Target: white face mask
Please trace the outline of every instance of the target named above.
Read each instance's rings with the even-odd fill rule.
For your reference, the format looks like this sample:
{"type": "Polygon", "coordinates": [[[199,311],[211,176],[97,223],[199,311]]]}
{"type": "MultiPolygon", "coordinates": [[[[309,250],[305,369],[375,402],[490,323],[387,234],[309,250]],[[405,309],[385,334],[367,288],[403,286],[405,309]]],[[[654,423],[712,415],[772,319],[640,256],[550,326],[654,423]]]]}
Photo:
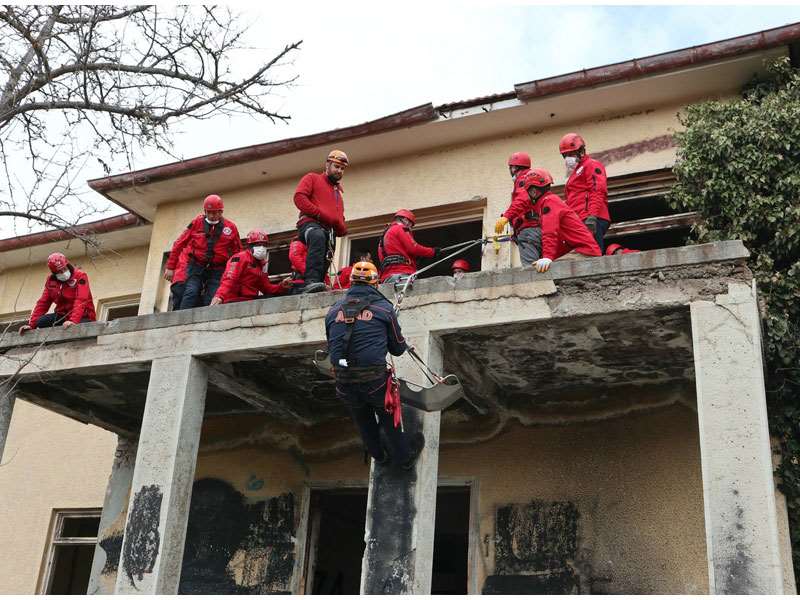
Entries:
{"type": "Polygon", "coordinates": [[[219,223],[220,221],[219,219],[214,221],[210,220],[207,218],[206,217],[206,222],[210,225],[215,225],[219,223]]]}
{"type": "Polygon", "coordinates": [[[62,282],[66,282],[70,279],[71,273],[69,269],[67,269],[61,272],[55,274],[57,280],[62,282]]]}
{"type": "Polygon", "coordinates": [[[259,260],[266,260],[268,257],[268,252],[266,246],[254,246],[252,249],[253,256],[259,260]]]}
{"type": "Polygon", "coordinates": [[[458,280],[464,277],[464,272],[462,271],[458,271],[453,274],[454,279],[458,280]]]}
{"type": "Polygon", "coordinates": [[[568,174],[572,172],[576,167],[578,162],[578,158],[574,156],[568,156],[564,158],[565,162],[566,168],[568,174]]]}

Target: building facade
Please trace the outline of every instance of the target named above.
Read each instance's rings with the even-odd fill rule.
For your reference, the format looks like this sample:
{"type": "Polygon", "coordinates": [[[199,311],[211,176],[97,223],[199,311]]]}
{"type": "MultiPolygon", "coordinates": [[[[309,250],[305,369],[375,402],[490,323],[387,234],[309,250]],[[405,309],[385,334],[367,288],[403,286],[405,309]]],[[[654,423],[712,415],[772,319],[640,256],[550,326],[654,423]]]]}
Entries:
{"type": "MultiPolygon", "coordinates": [[[[791,26],[713,44],[515,86],[511,93],[434,107],[427,104],[359,126],[226,152],[89,182],[93,188],[132,213],[95,226],[100,254],[49,233],[2,241],[2,315],[8,324],[26,315],[41,289],[46,254],[59,249],[88,272],[102,321],[64,331],[6,332],[0,340],[0,377],[7,378],[0,430],[5,447],[0,470],[0,538],[13,539],[0,568],[0,592],[58,591],[87,580],[89,593],[348,593],[781,593],[794,591],[785,504],[775,488],[766,418],[757,298],[741,242],[682,247],[696,214],[674,214],[665,203],[681,109],[694,101],[732,96],[774,57],[795,54],[800,26],[791,26]],[[467,256],[476,271],[458,282],[435,270],[405,299],[401,320],[405,333],[436,369],[460,376],[466,397],[444,413],[403,412],[407,428],[424,431],[427,445],[413,473],[365,465],[360,441],[330,382],[312,367],[313,351],[325,344],[322,320],[337,293],[271,299],[168,313],[169,284],[161,278],[166,252],[208,193],[219,193],[242,233],[257,225],[271,231],[273,274],[286,272],[285,245],[294,235],[293,189],[304,172],[320,169],[329,148],[344,147],[353,163],[343,179],[349,234],[336,246],[335,266],[348,265],[354,247],[373,246],[393,211],[407,207],[418,214],[417,239],[435,246],[488,236],[510,196],[506,156],[522,149],[564,183],[557,140],[568,131],[580,131],[593,155],[608,166],[612,226],[607,237],[642,253],[555,263],[548,275],[522,269],[514,246],[486,247],[467,256]]],[[[397,365],[412,382],[421,378],[403,359],[397,365]]]]}

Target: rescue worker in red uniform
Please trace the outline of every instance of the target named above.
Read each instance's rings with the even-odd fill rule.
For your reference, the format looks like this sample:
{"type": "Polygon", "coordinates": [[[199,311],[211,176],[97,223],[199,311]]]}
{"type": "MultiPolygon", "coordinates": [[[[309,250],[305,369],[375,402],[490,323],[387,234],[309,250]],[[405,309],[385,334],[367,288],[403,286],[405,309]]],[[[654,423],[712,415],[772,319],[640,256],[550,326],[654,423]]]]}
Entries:
{"type": "Polygon", "coordinates": [[[614,243],[608,245],[605,250],[605,255],[610,256],[620,254],[636,253],[640,252],[639,250],[626,248],[622,247],[620,244],[614,243]]]}
{"type": "Polygon", "coordinates": [[[166,264],[164,278],[172,282],[182,252],[188,246],[189,252],[186,282],[180,306],[181,310],[209,305],[215,295],[228,260],[234,254],[242,250],[239,232],[235,224],[222,216],[224,208],[222,199],[217,195],[208,195],[203,202],[204,213],[194,218],[174,243],[166,264]]]}
{"type": "Polygon", "coordinates": [[[558,196],[550,191],[553,180],[549,172],[540,168],[532,168],[522,180],[522,186],[526,191],[542,225],[542,257],[533,264],[540,273],[549,270],[552,261],[574,250],[578,253],[587,256],[601,256],[601,252],[593,236],[574,211],[567,206],[558,196]]]}
{"type": "Polygon", "coordinates": [[[429,247],[418,244],[414,239],[412,231],[416,221],[414,213],[406,209],[401,209],[395,213],[393,222],[387,226],[379,242],[378,251],[378,258],[380,262],[381,278],[381,283],[396,283],[403,282],[417,270],[416,259],[421,258],[436,258],[441,252],[439,248],[429,247]]]}
{"type": "Polygon", "coordinates": [[[501,235],[510,222],[513,232],[513,239],[519,248],[520,258],[523,265],[534,264],[541,257],[541,227],[537,216],[532,209],[528,195],[521,185],[524,175],[528,173],[531,167],[531,160],[529,155],[523,152],[515,152],[509,158],[508,162],[509,168],[514,184],[512,191],[510,204],[495,224],[495,233],[501,235]]]}
{"type": "Polygon", "coordinates": [[[190,248],[187,246],[181,254],[178,263],[177,267],[174,272],[171,282],[170,290],[171,294],[171,311],[179,310],[186,282],[190,248]]]}
{"type": "Polygon", "coordinates": [[[471,270],[470,265],[466,260],[462,259],[458,259],[453,262],[451,267],[454,279],[459,279],[463,277],[463,275],[471,270]]]}
{"type": "Polygon", "coordinates": [[[248,233],[246,240],[248,248],[237,253],[229,259],[220,286],[211,302],[211,306],[226,303],[254,300],[259,297],[259,292],[266,296],[281,295],[285,294],[292,288],[292,280],[289,276],[277,284],[272,283],[268,276],[268,234],[263,229],[254,229],[248,233]]]}
{"type": "Polygon", "coordinates": [[[297,225],[299,239],[308,247],[304,277],[303,293],[311,293],[325,290],[324,278],[335,250],[336,236],[343,237],[347,232],[344,214],[343,193],[341,179],[349,162],[347,155],[342,150],[334,150],[329,153],[322,173],[309,172],[300,180],[294,195],[294,202],[300,213],[297,225]]]}
{"type": "Polygon", "coordinates": [[[602,253],[605,247],[604,238],[610,224],[606,170],[602,163],[586,154],[585,142],[581,136],[575,133],[568,133],[560,140],[559,149],[565,161],[568,178],[565,185],[565,194],[566,204],[575,211],[593,235],[602,253]]]}
{"type": "Polygon", "coordinates": [[[424,446],[424,436],[419,432],[411,437],[387,410],[387,386],[390,382],[385,355],[401,356],[408,348],[392,305],[377,289],[379,275],[373,263],[359,262],[353,266],[351,274],[351,287],[344,296],[331,307],[325,320],[329,357],[334,369],[337,397],[345,404],[358,428],[367,451],[379,465],[393,463],[407,470],[412,468],[424,446]]]}
{"type": "Polygon", "coordinates": [[[79,323],[96,321],[96,316],[88,278],[85,272],[73,266],[62,253],[52,253],[46,261],[51,273],[45,283],[44,289],[31,314],[28,323],[19,328],[20,336],[30,329],[54,327],[61,324],[65,330],[79,323]],[[47,312],[52,304],[56,305],[53,313],[47,312]]]}
{"type": "Polygon", "coordinates": [[[372,259],[371,252],[366,249],[362,248],[355,251],[355,258],[350,265],[344,267],[338,271],[332,285],[332,289],[349,289],[351,284],[350,278],[353,267],[353,265],[359,262],[365,262],[372,263],[372,259]]]}

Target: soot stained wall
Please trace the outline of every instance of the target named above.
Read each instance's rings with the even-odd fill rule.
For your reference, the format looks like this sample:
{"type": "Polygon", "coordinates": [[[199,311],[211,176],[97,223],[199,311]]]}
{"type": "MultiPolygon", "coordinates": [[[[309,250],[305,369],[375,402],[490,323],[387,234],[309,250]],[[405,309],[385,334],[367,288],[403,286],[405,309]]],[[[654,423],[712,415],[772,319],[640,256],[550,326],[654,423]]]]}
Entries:
{"type": "Polygon", "coordinates": [[[290,493],[249,504],[243,495],[226,482],[216,478],[205,478],[194,482],[187,532],[179,592],[183,594],[264,594],[289,592],[294,561],[294,496],[290,493]]]}

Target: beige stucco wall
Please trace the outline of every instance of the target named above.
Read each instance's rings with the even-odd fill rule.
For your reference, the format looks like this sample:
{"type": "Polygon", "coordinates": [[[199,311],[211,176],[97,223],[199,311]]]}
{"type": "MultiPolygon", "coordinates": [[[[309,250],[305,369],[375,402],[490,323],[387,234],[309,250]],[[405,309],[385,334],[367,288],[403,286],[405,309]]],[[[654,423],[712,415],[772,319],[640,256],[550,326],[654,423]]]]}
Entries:
{"type": "Polygon", "coordinates": [[[90,425],[85,425],[23,401],[17,400],[0,470],[0,588],[0,594],[35,594],[54,508],[101,508],[116,446],[116,435],[90,425]]]}
{"type": "MultiPolygon", "coordinates": [[[[145,269],[147,254],[147,246],[120,250],[105,250],[97,256],[88,256],[84,253],[64,248],[65,253],[73,264],[87,273],[96,307],[100,301],[140,293],[145,269]]],[[[30,311],[41,293],[45,282],[50,273],[44,261],[38,261],[27,266],[4,270],[0,278],[0,316],[25,311],[30,311]]]]}
{"type": "MultiPolygon", "coordinates": [[[[86,425],[17,399],[0,470],[0,538],[4,543],[0,544],[0,593],[35,593],[53,508],[102,508],[116,442],[116,435],[93,426],[86,425]]],[[[92,258],[65,248],[70,260],[88,273],[96,308],[101,301],[140,293],[147,253],[146,246],[113,252],[107,251],[92,258]]],[[[0,277],[0,315],[29,311],[41,293],[43,284],[49,273],[45,264],[36,263],[28,267],[5,270],[0,277]]]]}
{"type": "MultiPolygon", "coordinates": [[[[460,146],[436,149],[422,154],[397,158],[390,161],[354,165],[348,169],[343,180],[347,220],[354,220],[389,213],[403,207],[413,209],[469,200],[476,196],[487,197],[484,231],[492,234],[495,220],[506,207],[512,186],[505,161],[512,152],[522,150],[531,154],[535,163],[550,170],[559,185],[564,179],[563,160],[557,150],[560,138],[566,131],[577,130],[586,138],[588,152],[598,152],[658,137],[677,129],[679,105],[643,109],[634,114],[575,123],[534,132],[526,131],[525,124],[520,122],[520,134],[487,139],[460,146]]],[[[291,199],[301,173],[294,177],[257,186],[234,189],[223,193],[227,217],[235,222],[243,235],[254,226],[264,227],[271,232],[293,230],[297,219],[297,210],[291,199]]],[[[143,291],[142,314],[152,312],[153,303],[161,310],[165,310],[168,296],[168,284],[160,276],[163,254],[190,220],[200,212],[201,198],[191,198],[159,206],[154,224],[143,291]]],[[[643,152],[626,160],[608,164],[608,175],[613,176],[672,166],[676,152],[671,148],[654,152],[643,152]]],[[[507,244],[497,259],[497,266],[509,266],[513,260],[507,244]]],[[[327,151],[320,148],[320,169],[327,151]]],[[[488,267],[495,257],[487,252],[488,267]]],[[[513,251],[515,264],[519,259],[513,251]]],[[[231,187],[228,182],[219,187],[231,187]]],[[[347,143],[340,146],[347,151],[347,143]]]]}
{"type": "MultiPolygon", "coordinates": [[[[708,588],[697,415],[681,404],[647,414],[636,414],[612,420],[567,426],[534,428],[515,427],[491,441],[441,449],[439,475],[442,482],[469,481],[478,488],[478,506],[471,507],[477,517],[473,551],[476,588],[481,590],[486,575],[494,571],[495,512],[499,505],[537,500],[574,502],[579,512],[579,563],[575,568],[581,575],[606,581],[595,584],[597,592],[624,593],[706,593],[708,588]],[[487,558],[483,541],[486,535],[491,540],[487,558]]],[[[226,481],[253,503],[291,491],[295,498],[295,515],[298,525],[303,521],[302,501],[308,484],[327,486],[366,484],[369,475],[360,451],[328,461],[302,461],[286,452],[260,446],[200,456],[195,479],[210,477],[226,481]],[[254,491],[252,481],[264,484],[254,491]]]]}

